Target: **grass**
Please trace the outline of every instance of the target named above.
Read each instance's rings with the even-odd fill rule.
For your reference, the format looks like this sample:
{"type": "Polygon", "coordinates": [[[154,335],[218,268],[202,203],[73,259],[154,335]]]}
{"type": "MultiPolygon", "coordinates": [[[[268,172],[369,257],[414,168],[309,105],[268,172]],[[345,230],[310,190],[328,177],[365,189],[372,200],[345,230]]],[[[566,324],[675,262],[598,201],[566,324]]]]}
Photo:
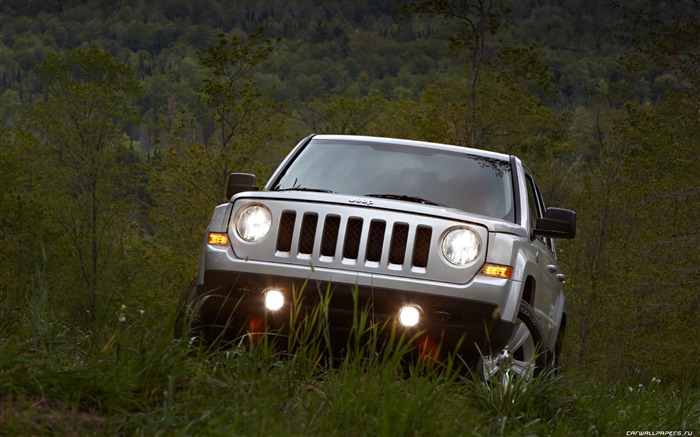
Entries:
{"type": "MultiPolygon", "coordinates": [[[[358,346],[352,354],[334,367],[318,362],[316,347],[298,348],[295,356],[281,354],[262,341],[251,347],[213,351],[194,349],[187,339],[173,340],[170,329],[175,317],[157,324],[139,311],[121,306],[111,321],[105,320],[93,331],[79,331],[65,325],[43,296],[23,298],[8,295],[0,305],[0,435],[237,435],[254,436],[463,435],[486,436],[503,435],[625,435],[629,431],[678,431],[700,435],[700,389],[691,385],[677,385],[657,380],[607,384],[572,373],[529,381],[526,387],[515,386],[506,392],[490,388],[471,377],[446,369],[439,372],[417,366],[407,372],[395,354],[377,354],[358,346]]],[[[310,324],[299,331],[295,341],[323,341],[322,324],[310,324]]],[[[359,314],[358,329],[371,334],[372,326],[359,314]]]]}

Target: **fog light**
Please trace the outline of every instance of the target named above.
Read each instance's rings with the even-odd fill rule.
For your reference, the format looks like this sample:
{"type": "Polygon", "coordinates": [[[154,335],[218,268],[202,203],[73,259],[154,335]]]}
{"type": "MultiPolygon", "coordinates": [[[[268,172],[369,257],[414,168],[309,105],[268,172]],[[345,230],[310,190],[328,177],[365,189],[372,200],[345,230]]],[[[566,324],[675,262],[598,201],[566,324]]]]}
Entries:
{"type": "Polygon", "coordinates": [[[412,327],[418,324],[420,317],[420,312],[418,308],[414,306],[409,305],[401,308],[399,314],[399,322],[406,327],[412,327]]]}
{"type": "Polygon", "coordinates": [[[267,309],[272,311],[276,311],[280,309],[284,304],[284,296],[282,292],[278,290],[273,289],[265,292],[264,299],[264,304],[267,309]]]}

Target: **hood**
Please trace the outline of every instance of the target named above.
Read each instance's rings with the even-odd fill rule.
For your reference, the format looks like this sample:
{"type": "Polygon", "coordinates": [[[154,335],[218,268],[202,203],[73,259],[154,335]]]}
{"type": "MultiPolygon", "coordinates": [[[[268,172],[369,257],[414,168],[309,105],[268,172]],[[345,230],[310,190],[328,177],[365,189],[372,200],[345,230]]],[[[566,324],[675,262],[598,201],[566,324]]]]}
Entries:
{"type": "Polygon", "coordinates": [[[354,206],[360,208],[383,210],[428,216],[434,218],[439,218],[458,221],[480,225],[487,228],[489,232],[513,234],[526,238],[528,233],[520,226],[504,220],[463,211],[459,209],[404,200],[399,200],[346,194],[303,191],[256,191],[239,193],[231,199],[232,204],[239,199],[249,199],[253,198],[286,201],[294,201],[354,206]]]}

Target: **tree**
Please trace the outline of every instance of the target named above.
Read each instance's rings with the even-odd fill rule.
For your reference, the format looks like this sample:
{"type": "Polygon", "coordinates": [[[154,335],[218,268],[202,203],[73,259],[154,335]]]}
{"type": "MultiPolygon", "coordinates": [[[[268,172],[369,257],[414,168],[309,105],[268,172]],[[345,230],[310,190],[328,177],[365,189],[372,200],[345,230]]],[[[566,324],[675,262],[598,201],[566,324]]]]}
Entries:
{"type": "MultiPolygon", "coordinates": [[[[491,150],[517,154],[528,161],[534,162],[552,156],[552,151],[560,137],[563,127],[560,118],[544,105],[538,97],[516,82],[504,82],[490,74],[484,74],[478,89],[476,104],[476,115],[470,122],[463,117],[464,113],[469,111],[469,91],[464,78],[454,76],[430,85],[423,91],[418,102],[408,106],[410,113],[398,108],[394,113],[398,115],[402,113],[406,120],[383,121],[386,124],[405,125],[405,132],[409,132],[415,137],[427,140],[473,147],[487,147],[491,150]],[[475,139],[476,143],[471,143],[469,138],[475,139]]],[[[405,105],[405,101],[398,104],[405,105]]]]}
{"type": "Polygon", "coordinates": [[[634,45],[625,58],[625,66],[635,72],[645,73],[650,70],[658,74],[677,78],[673,82],[675,89],[659,90],[663,92],[681,92],[700,109],[700,45],[700,0],[674,0],[664,3],[645,0],[642,4],[626,7],[620,6],[623,14],[629,18],[623,36],[634,45]]]}
{"type": "Polygon", "coordinates": [[[38,188],[45,196],[46,208],[50,208],[70,249],[69,253],[76,264],[83,284],[89,292],[87,308],[93,318],[97,316],[98,298],[108,282],[104,275],[115,268],[115,250],[124,227],[134,219],[134,192],[131,185],[131,165],[129,143],[123,132],[123,126],[134,117],[133,101],[139,91],[130,69],[96,46],[89,47],[73,49],[60,54],[51,54],[35,69],[46,90],[46,98],[35,105],[29,115],[32,130],[41,142],[41,149],[35,154],[43,163],[45,177],[37,181],[38,188]]]}
{"type": "Polygon", "coordinates": [[[312,131],[316,133],[349,134],[377,134],[378,127],[376,122],[381,116],[383,111],[387,104],[386,100],[378,91],[374,90],[365,96],[359,97],[353,95],[349,92],[341,96],[326,96],[322,98],[314,98],[305,104],[304,111],[304,117],[311,125],[312,131]]]}
{"type": "Polygon", "coordinates": [[[650,372],[679,380],[698,371],[696,356],[698,329],[694,320],[700,305],[697,292],[700,288],[697,266],[700,260],[697,248],[700,243],[700,187],[700,161],[697,156],[697,140],[700,136],[700,125],[697,121],[698,108],[697,39],[700,29],[692,15],[698,10],[688,7],[691,2],[677,2],[678,8],[660,10],[653,1],[634,11],[635,30],[630,39],[634,44],[626,65],[636,70],[675,77],[680,87],[665,88],[654,102],[627,102],[619,109],[609,108],[599,116],[596,136],[600,139],[595,151],[586,162],[588,166],[581,190],[576,196],[581,219],[576,245],[580,249],[571,251],[567,261],[572,263],[570,303],[577,338],[575,360],[578,365],[607,369],[606,374],[616,378],[631,376],[635,371],[650,372]]]}
{"type": "Polygon", "coordinates": [[[147,165],[150,197],[153,203],[149,223],[155,237],[153,251],[159,254],[154,261],[159,267],[173,273],[161,281],[165,288],[182,289],[196,271],[196,259],[199,254],[199,245],[213,208],[224,201],[228,174],[232,172],[247,172],[256,174],[262,183],[270,173],[273,165],[279,158],[276,147],[283,137],[286,116],[272,99],[273,90],[262,91],[255,81],[255,73],[260,63],[273,52],[273,40],[262,41],[260,30],[247,37],[236,34],[220,34],[217,43],[210,45],[206,52],[200,54],[199,61],[207,72],[198,91],[204,111],[194,115],[190,109],[173,101],[163,119],[163,135],[147,165]]]}
{"type": "Polygon", "coordinates": [[[600,127],[603,133],[597,159],[589,163],[589,170],[583,179],[580,192],[574,196],[580,219],[577,240],[566,245],[568,266],[571,274],[569,299],[575,349],[574,360],[578,366],[604,368],[607,375],[616,378],[629,377],[636,371],[644,371],[676,379],[697,372],[697,361],[686,359],[688,348],[696,347],[694,339],[699,333],[693,320],[700,304],[697,294],[700,284],[696,266],[700,259],[695,249],[700,242],[699,216],[700,196],[697,181],[700,177],[700,164],[692,150],[696,148],[695,140],[700,134],[697,123],[679,122],[677,105],[673,111],[663,105],[628,103],[625,107],[608,113],[608,122],[600,127]],[[676,357],[671,365],[667,359],[670,355],[676,357]]]}
{"type": "Polygon", "coordinates": [[[204,79],[200,94],[202,102],[210,108],[218,132],[205,145],[210,174],[217,182],[213,197],[217,202],[222,199],[226,189],[225,182],[228,175],[233,169],[242,170],[254,167],[263,153],[271,144],[275,132],[279,132],[281,120],[277,115],[278,105],[271,99],[275,90],[270,90],[266,93],[256,86],[253,73],[255,68],[273,52],[273,40],[261,41],[262,28],[258,28],[245,40],[234,33],[230,35],[220,34],[217,44],[209,46],[206,53],[201,54],[199,58],[202,65],[209,71],[210,75],[204,79]]]}
{"type": "Polygon", "coordinates": [[[464,49],[467,53],[468,85],[468,106],[465,114],[467,131],[466,138],[467,144],[476,147],[480,146],[479,133],[476,127],[478,115],[478,96],[479,84],[483,69],[489,61],[487,57],[487,40],[494,35],[504,23],[503,19],[508,13],[507,1],[501,0],[424,0],[401,8],[406,14],[426,14],[440,18],[451,24],[456,23],[453,34],[450,38],[450,46],[454,54],[460,54],[464,49]]]}
{"type": "Polygon", "coordinates": [[[41,228],[40,224],[45,213],[40,207],[42,199],[30,190],[31,179],[32,157],[36,155],[33,140],[27,132],[12,126],[7,127],[0,125],[0,212],[0,267],[0,291],[11,290],[26,286],[27,272],[33,271],[37,265],[41,265],[42,261],[38,255],[41,251],[41,245],[34,236],[41,228]]]}

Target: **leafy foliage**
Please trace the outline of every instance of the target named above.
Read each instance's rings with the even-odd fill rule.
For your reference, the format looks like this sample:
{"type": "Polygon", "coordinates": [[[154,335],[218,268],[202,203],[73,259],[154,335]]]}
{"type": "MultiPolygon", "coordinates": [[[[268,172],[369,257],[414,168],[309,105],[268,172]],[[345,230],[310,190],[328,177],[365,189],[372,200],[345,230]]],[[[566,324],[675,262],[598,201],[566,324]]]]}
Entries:
{"type": "Polygon", "coordinates": [[[108,279],[114,271],[114,252],[118,250],[120,234],[129,222],[138,220],[133,205],[136,186],[131,182],[134,176],[131,166],[134,158],[128,146],[128,140],[122,133],[123,126],[133,114],[131,103],[138,89],[130,70],[99,48],[92,46],[86,49],[74,49],[61,56],[52,53],[37,68],[36,72],[47,88],[47,99],[36,103],[29,117],[29,123],[37,139],[37,167],[31,170],[42,173],[43,178],[35,183],[34,188],[45,199],[42,203],[52,211],[58,226],[56,238],[61,240],[74,264],[81,283],[91,293],[87,310],[94,318],[98,310],[98,296],[103,292],[110,296],[114,289],[108,279]]]}
{"type": "MultiPolygon", "coordinates": [[[[0,4],[0,119],[0,262],[1,324],[12,337],[34,329],[61,338],[65,326],[91,331],[85,340],[104,347],[121,308],[142,307],[151,326],[160,326],[196,269],[199,242],[213,206],[222,201],[225,178],[230,171],[255,172],[262,183],[292,144],[312,131],[384,135],[483,147],[521,156],[537,176],[546,200],[579,211],[579,237],[556,247],[567,272],[569,338],[563,359],[565,367],[600,373],[603,379],[622,380],[651,376],[680,381],[684,375],[697,373],[698,248],[698,101],[698,1],[612,3],[603,1],[460,2],[477,8],[451,15],[453,1],[420,1],[396,12],[402,1],[366,2],[259,1],[153,2],[24,2],[9,0],[0,4]],[[55,309],[49,318],[21,327],[28,307],[55,309]]],[[[318,411],[331,401],[304,403],[305,411],[318,411]]],[[[190,411],[187,426],[197,426],[202,411],[190,411]]],[[[590,430],[615,429],[605,417],[590,430]]],[[[171,382],[167,379],[145,389],[155,394],[171,382]]],[[[179,425],[176,406],[165,419],[179,425]]],[[[18,344],[7,346],[9,355],[20,353],[18,344]]],[[[219,382],[202,377],[214,392],[219,382]]],[[[206,397],[191,391],[192,400],[206,397]]],[[[452,392],[444,401],[455,402],[452,392]]]]}

